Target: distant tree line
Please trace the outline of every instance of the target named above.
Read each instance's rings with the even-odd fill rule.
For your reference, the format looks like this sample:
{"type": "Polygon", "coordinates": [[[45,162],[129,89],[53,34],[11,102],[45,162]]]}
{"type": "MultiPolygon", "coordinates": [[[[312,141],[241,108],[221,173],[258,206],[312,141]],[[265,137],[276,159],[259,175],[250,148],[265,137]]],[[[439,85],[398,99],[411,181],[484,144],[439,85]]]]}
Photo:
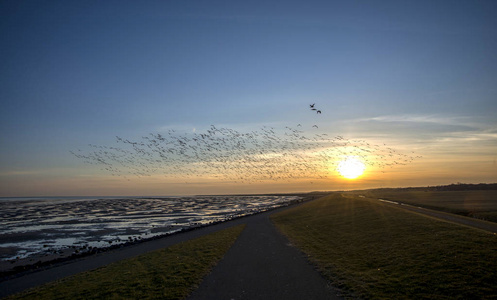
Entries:
{"type": "Polygon", "coordinates": [[[488,183],[490,184],[484,183],[474,184],[458,183],[454,183],[456,184],[442,185],[437,186],[419,187],[393,188],[388,188],[370,189],[373,191],[387,191],[385,190],[394,191],[456,191],[479,190],[497,190],[497,183],[488,183]]]}
{"type": "Polygon", "coordinates": [[[438,186],[428,187],[428,189],[438,191],[456,191],[475,190],[497,190],[497,183],[493,183],[489,184],[483,183],[475,184],[455,183],[457,184],[444,185],[438,186]]]}

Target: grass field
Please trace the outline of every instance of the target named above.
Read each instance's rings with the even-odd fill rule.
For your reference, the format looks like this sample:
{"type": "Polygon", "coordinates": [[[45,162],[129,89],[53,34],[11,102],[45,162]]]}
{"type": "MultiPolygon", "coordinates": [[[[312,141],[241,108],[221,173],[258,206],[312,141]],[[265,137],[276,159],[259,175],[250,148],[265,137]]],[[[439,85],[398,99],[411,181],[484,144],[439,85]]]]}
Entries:
{"type": "Polygon", "coordinates": [[[343,290],[345,294],[355,298],[376,299],[497,299],[497,236],[478,230],[429,218],[378,202],[355,196],[336,193],[321,199],[272,215],[272,220],[283,233],[299,248],[308,255],[309,259],[332,284],[343,290]]]}
{"type": "Polygon", "coordinates": [[[231,246],[246,225],[239,225],[195,239],[133,258],[111,264],[93,271],[83,273],[12,296],[6,299],[183,299],[189,294],[231,246]]]}
{"type": "Polygon", "coordinates": [[[397,201],[405,203],[462,215],[490,221],[497,222],[497,190],[479,190],[457,191],[405,191],[392,189],[394,190],[372,190],[361,192],[350,192],[362,194],[368,197],[397,201]]]}

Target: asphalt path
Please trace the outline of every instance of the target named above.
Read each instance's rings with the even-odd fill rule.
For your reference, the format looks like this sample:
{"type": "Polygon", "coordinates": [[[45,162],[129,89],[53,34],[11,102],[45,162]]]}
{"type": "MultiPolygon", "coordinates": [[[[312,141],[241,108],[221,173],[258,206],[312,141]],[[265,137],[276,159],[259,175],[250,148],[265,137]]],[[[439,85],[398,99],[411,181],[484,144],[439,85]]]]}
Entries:
{"type": "MultiPolygon", "coordinates": [[[[245,272],[246,276],[255,276],[254,272],[258,274],[272,274],[267,272],[287,272],[287,266],[293,264],[295,260],[300,260],[300,264],[307,265],[307,271],[302,271],[300,278],[311,276],[320,281],[323,288],[327,289],[325,282],[307,262],[302,254],[292,247],[288,246],[288,241],[273,228],[268,218],[270,214],[288,208],[284,207],[278,209],[232,220],[186,232],[179,233],[166,237],[100,253],[94,255],[57,264],[51,267],[27,273],[11,279],[0,282],[0,298],[69,276],[82,272],[92,270],[109,264],[118,261],[156,250],[164,248],[239,224],[248,224],[241,236],[242,242],[236,241],[234,247],[239,248],[241,242],[243,247],[249,246],[255,249],[259,257],[267,256],[280,264],[283,269],[278,271],[278,264],[273,264],[270,270],[261,265],[259,269],[252,268],[250,272],[245,272]],[[261,235],[267,237],[249,242],[255,230],[261,235]],[[293,255],[284,254],[288,251],[283,251],[280,258],[278,253],[281,249],[293,251],[293,255]],[[256,227],[260,223],[266,225],[256,227]],[[313,275],[307,275],[308,270],[313,275]],[[261,242],[265,245],[257,245],[261,242]]],[[[241,256],[240,261],[248,261],[246,256],[241,256]]],[[[233,267],[244,268],[239,264],[234,264],[233,267]]],[[[291,283],[300,279],[293,277],[291,283]]],[[[301,279],[305,282],[313,281],[308,279],[301,279]]],[[[282,290],[277,286],[273,286],[277,290],[282,290]]],[[[278,285],[288,285],[283,282],[278,285]]]]}
{"type": "Polygon", "coordinates": [[[235,243],[228,251],[224,257],[203,281],[197,290],[191,294],[188,300],[211,299],[284,299],[288,300],[295,299],[341,299],[336,291],[308,262],[304,255],[289,243],[285,236],[279,233],[270,220],[268,214],[262,214],[248,220],[247,225],[235,243]]]}

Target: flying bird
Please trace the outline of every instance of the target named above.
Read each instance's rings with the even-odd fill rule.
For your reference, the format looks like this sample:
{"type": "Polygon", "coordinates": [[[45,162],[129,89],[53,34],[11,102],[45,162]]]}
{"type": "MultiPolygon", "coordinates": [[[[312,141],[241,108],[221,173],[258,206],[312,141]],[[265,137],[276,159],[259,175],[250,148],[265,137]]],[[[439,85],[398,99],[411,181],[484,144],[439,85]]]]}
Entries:
{"type": "Polygon", "coordinates": [[[316,114],[321,114],[321,111],[319,110],[315,111],[318,113],[316,114]]]}
{"type": "Polygon", "coordinates": [[[316,103],[314,103],[310,105],[310,108],[314,108],[315,104],[316,103]]]}
{"type": "MultiPolygon", "coordinates": [[[[97,165],[114,176],[120,176],[129,181],[128,176],[142,177],[162,174],[166,177],[190,179],[205,176],[214,176],[224,179],[250,183],[271,180],[288,180],[307,177],[311,174],[316,174],[316,178],[326,178],[319,174],[322,166],[334,163],[336,157],[347,155],[359,156],[369,165],[384,168],[410,163],[421,156],[398,153],[395,149],[382,145],[374,145],[364,140],[349,140],[340,135],[330,139],[324,134],[307,133],[287,126],[283,129],[264,126],[251,132],[242,132],[229,128],[220,128],[212,126],[209,130],[183,133],[171,130],[165,133],[152,133],[137,140],[130,140],[117,136],[116,144],[111,146],[88,145],[89,149],[79,149],[69,152],[86,163],[97,165]],[[299,172],[288,172],[288,170],[299,170],[299,172]],[[330,145],[321,151],[324,145],[330,145]]],[[[319,128],[317,124],[311,128],[319,128]]],[[[304,127],[299,123],[297,127],[304,127]]]]}

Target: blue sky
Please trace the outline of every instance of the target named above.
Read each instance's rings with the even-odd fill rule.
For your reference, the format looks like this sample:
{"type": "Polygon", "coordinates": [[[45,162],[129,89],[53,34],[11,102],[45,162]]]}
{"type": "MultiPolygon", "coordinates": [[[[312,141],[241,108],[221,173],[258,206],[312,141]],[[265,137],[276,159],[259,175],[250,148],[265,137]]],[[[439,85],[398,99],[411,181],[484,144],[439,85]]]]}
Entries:
{"type": "MultiPolygon", "coordinates": [[[[96,167],[83,163],[68,152],[92,144],[113,146],[116,135],[134,138],[171,129],[200,132],[212,125],[251,131],[266,125],[281,127],[303,124],[306,130],[318,123],[320,132],[387,143],[400,150],[416,150],[423,158],[399,174],[392,173],[390,178],[363,179],[362,186],[444,184],[457,181],[495,182],[497,178],[497,30],[497,3],[492,1],[123,1],[1,1],[0,6],[0,99],[2,107],[0,111],[0,195],[139,194],[160,194],[246,192],[246,187],[210,181],[196,187],[156,182],[153,187],[139,178],[132,184],[109,178],[96,167]],[[312,102],[324,112],[318,116],[308,110],[312,102]]],[[[311,186],[271,182],[249,189],[261,192],[341,188],[338,179],[311,186]]]]}

